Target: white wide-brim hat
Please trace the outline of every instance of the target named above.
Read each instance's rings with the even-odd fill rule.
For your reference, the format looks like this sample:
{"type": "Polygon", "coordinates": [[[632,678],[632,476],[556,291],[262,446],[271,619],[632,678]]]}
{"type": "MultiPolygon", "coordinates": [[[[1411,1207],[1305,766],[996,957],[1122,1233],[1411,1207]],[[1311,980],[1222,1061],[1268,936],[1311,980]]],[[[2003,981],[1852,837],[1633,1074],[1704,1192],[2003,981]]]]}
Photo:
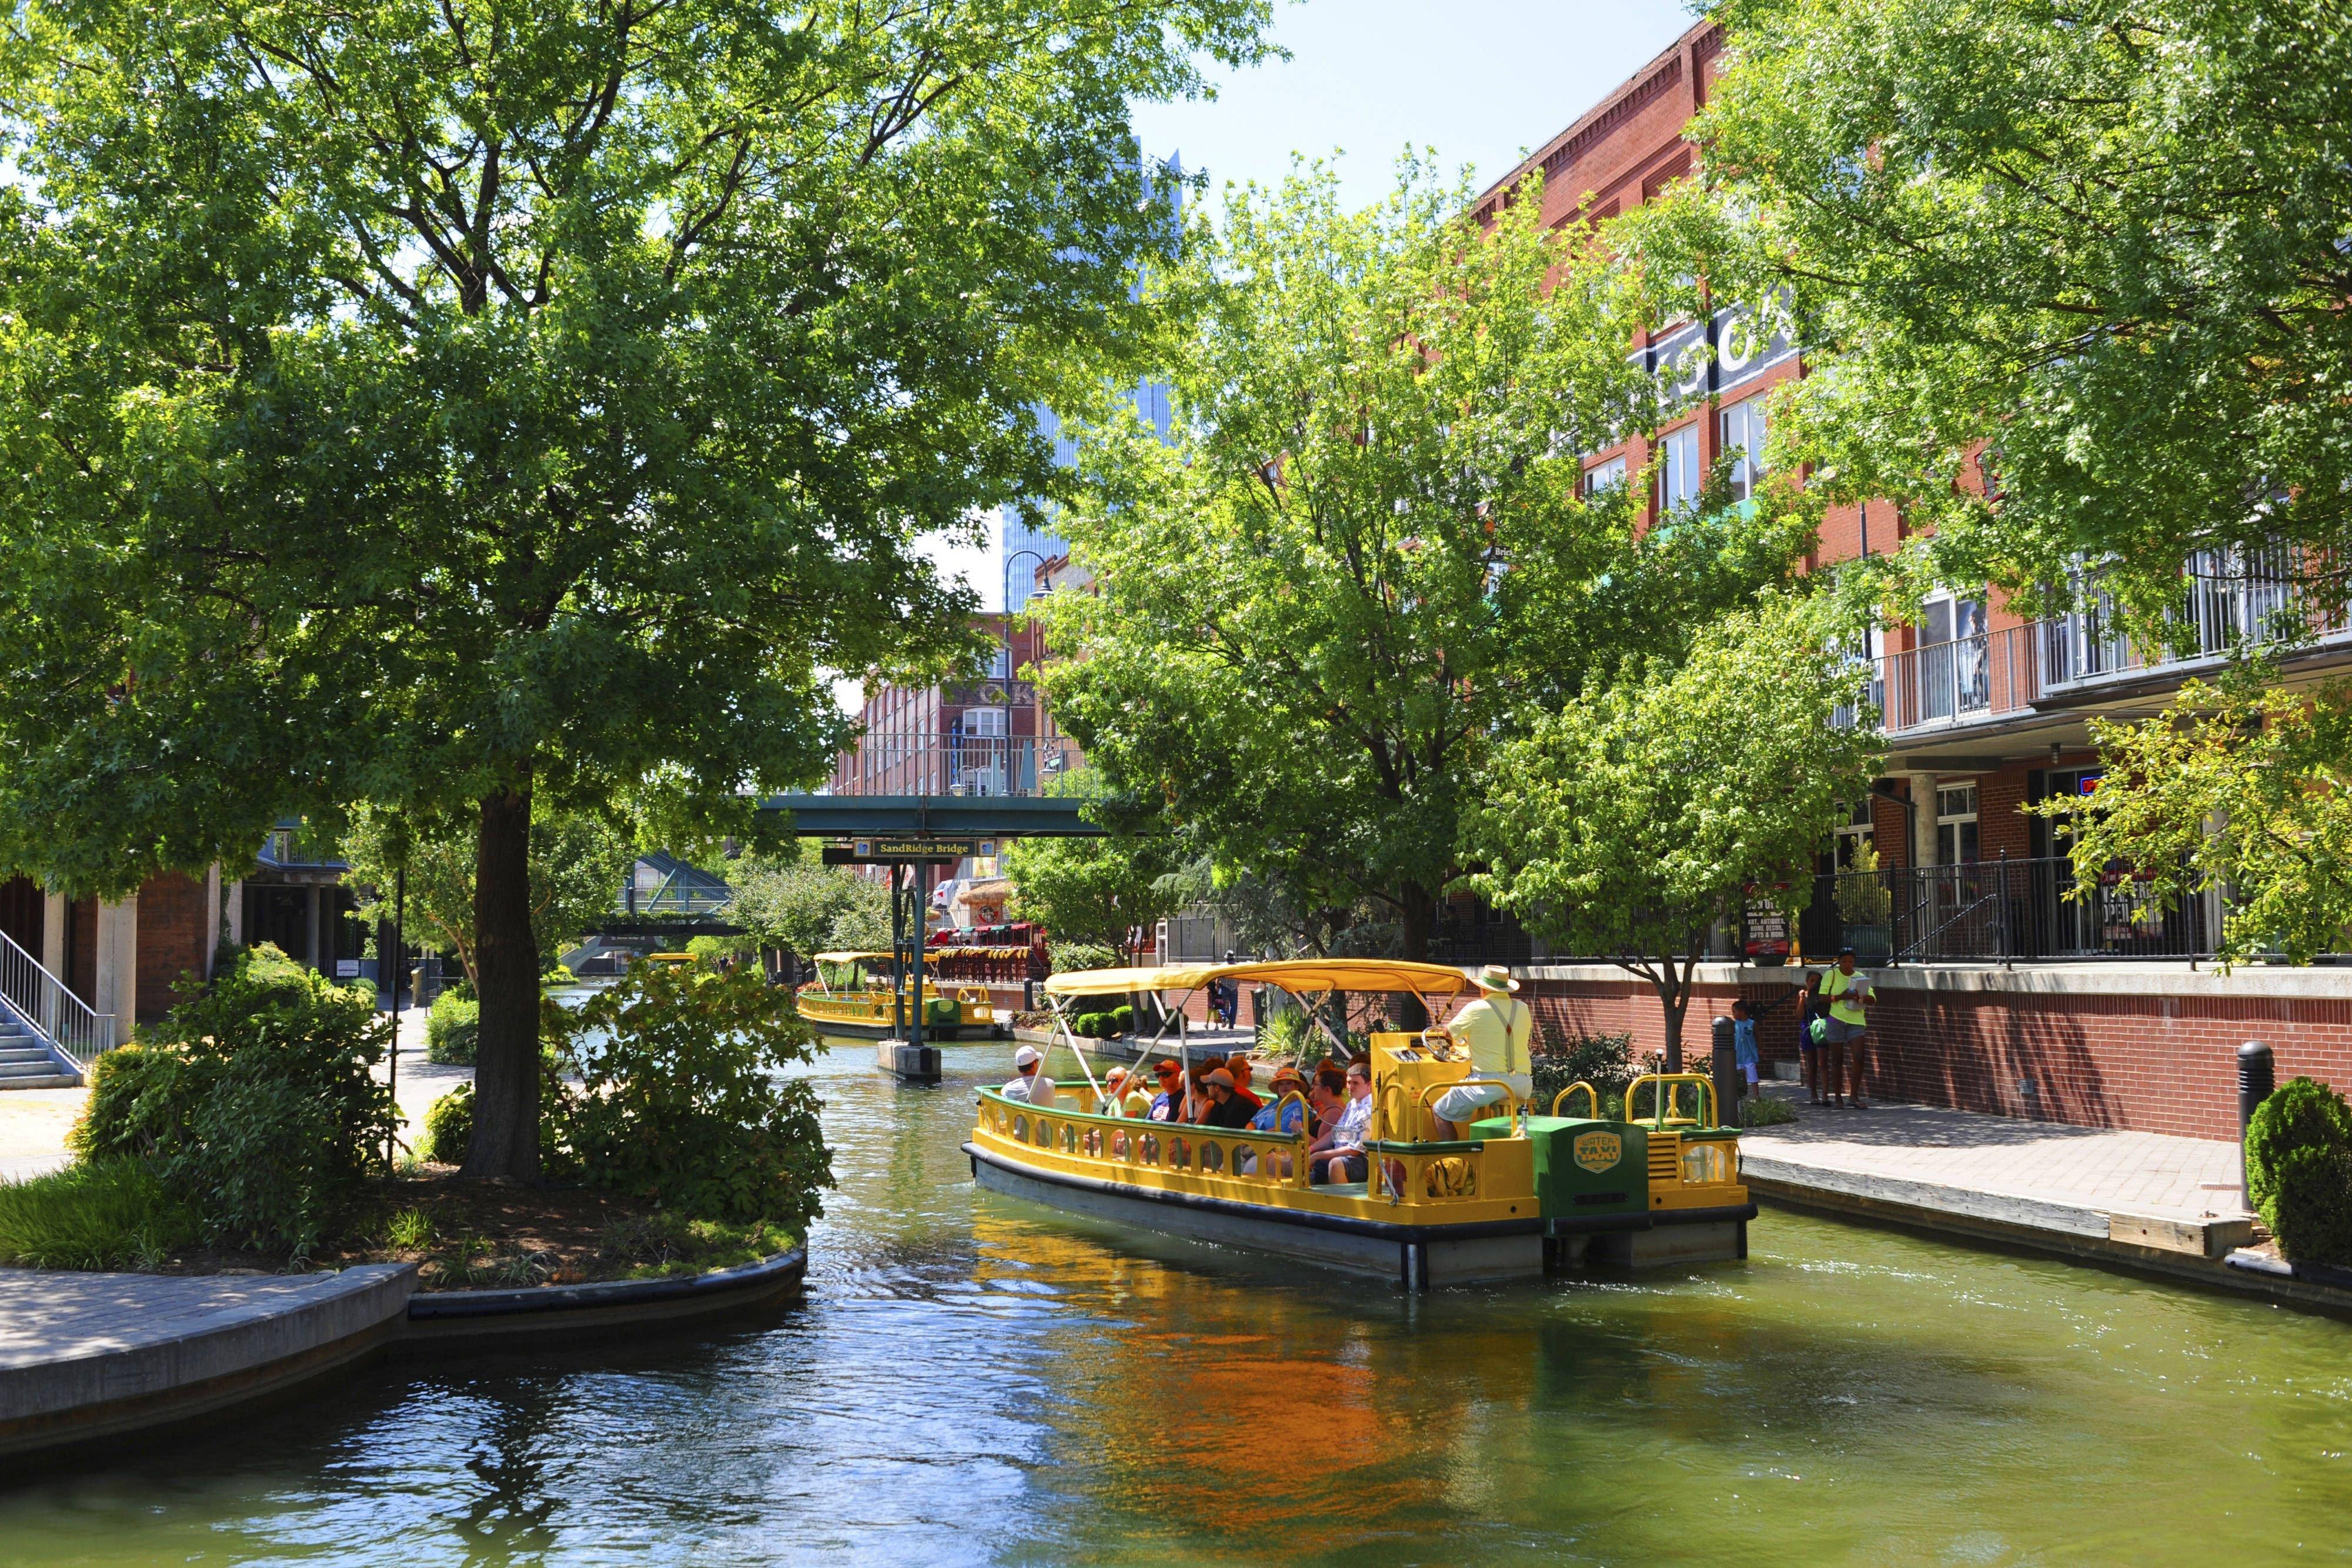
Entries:
{"type": "Polygon", "coordinates": [[[1489,965],[1485,967],[1475,977],[1476,982],[1482,989],[1517,992],[1520,988],[1520,982],[1510,976],[1507,967],[1500,965],[1489,965]]]}

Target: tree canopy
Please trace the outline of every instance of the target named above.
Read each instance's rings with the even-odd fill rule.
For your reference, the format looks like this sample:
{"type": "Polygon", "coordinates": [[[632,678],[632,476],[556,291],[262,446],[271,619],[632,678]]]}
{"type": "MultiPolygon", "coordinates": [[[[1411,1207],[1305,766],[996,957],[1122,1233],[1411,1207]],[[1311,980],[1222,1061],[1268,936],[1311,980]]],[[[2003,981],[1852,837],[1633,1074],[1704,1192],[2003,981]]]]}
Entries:
{"type": "Polygon", "coordinates": [[[908,9],[823,0],[785,12],[737,0],[401,0],[373,5],[30,2],[0,57],[0,104],[16,177],[0,193],[0,851],[76,890],[119,891],[157,867],[247,862],[270,821],[374,802],[418,825],[474,825],[482,1037],[471,1174],[536,1175],[537,965],[526,869],[534,810],[628,808],[661,842],[762,837],[752,795],[821,776],[846,727],[827,696],[828,671],[938,671],[970,650],[969,596],[942,586],[915,545],[924,534],[1063,486],[1031,411],[1131,356],[1135,269],[1175,243],[1128,126],[1128,100],[1198,91],[1197,57],[1256,58],[1265,0],[955,0],[908,9]]]}
{"type": "Polygon", "coordinates": [[[1817,603],[1779,599],[1724,618],[1702,631],[1686,663],[1635,658],[1497,747],[1483,774],[1483,801],[1466,832],[1489,868],[1474,880],[1478,889],[1561,952],[1605,956],[1654,984],[1664,1008],[1669,1067],[1679,1070],[1683,1020],[1711,923],[1737,916],[1751,887],[1767,887],[1791,919],[1810,902],[1812,862],[1846,804],[1868,789],[1877,749],[1858,709],[1864,670],[1834,651],[1833,624],[1817,603]]]}
{"type": "Polygon", "coordinates": [[[1276,192],[1230,195],[1222,232],[1198,219],[1191,256],[1157,287],[1175,324],[1163,353],[1175,415],[1168,444],[1135,418],[1098,420],[1080,445],[1087,480],[1064,525],[1101,593],[1059,596],[1056,644],[1083,652],[1045,673],[1056,713],[1136,818],[1174,831],[1183,853],[1275,885],[1300,910],[1346,910],[1368,901],[1388,915],[1402,952],[1424,953],[1438,898],[1463,875],[1458,823],[1484,750],[1523,706],[1554,701],[1587,670],[1633,649],[1679,650],[1693,621],[1784,571],[1798,547],[1718,504],[1645,529],[1643,485],[1585,495],[1580,456],[1659,422],[1658,389],[1625,351],[1643,308],[1636,278],[1576,234],[1544,229],[1532,186],[1486,234],[1465,217],[1467,196],[1408,166],[1391,198],[1366,212],[1345,212],[1328,172],[1302,172],[1276,192]]]}
{"type": "Polygon", "coordinates": [[[805,960],[823,951],[887,949],[892,942],[887,884],[860,875],[848,867],[828,867],[820,862],[814,843],[804,841],[777,854],[747,855],[729,868],[729,882],[734,891],[730,917],[763,944],[786,949],[805,960]]]}
{"type": "Polygon", "coordinates": [[[2132,724],[2093,716],[2090,727],[2106,766],[2095,794],[2053,799],[2040,809],[2069,830],[2076,883],[2084,892],[2103,888],[2115,866],[2129,866],[2131,894],[2158,907],[2217,887],[2229,893],[2227,913],[2215,946],[2225,963],[2278,953],[2299,964],[2344,948],[2352,914],[2352,690],[2287,691],[2267,685],[2270,673],[2256,667],[2232,672],[2220,685],[2189,681],[2163,715],[2132,724]]]}
{"type": "MultiPolygon", "coordinates": [[[[428,836],[411,835],[390,813],[362,805],[341,843],[349,882],[362,888],[371,913],[390,919],[396,888],[404,892],[407,938],[458,959],[469,985],[478,986],[474,943],[476,845],[472,833],[446,829],[428,836]]],[[[637,852],[628,838],[602,816],[588,811],[554,812],[542,806],[534,814],[528,866],[530,911],[542,970],[614,911],[637,852]]]]}
{"type": "Polygon", "coordinates": [[[1830,0],[1727,0],[1726,70],[1694,128],[1705,179],[1629,227],[1673,269],[1708,273],[1720,289],[1789,288],[1811,369],[1780,423],[1793,455],[1814,464],[1820,496],[1901,501],[1946,582],[2065,587],[2078,560],[2148,625],[2179,613],[2180,573],[2199,551],[2271,552],[2272,568],[2340,576],[2352,529],[2352,435],[2341,402],[2352,369],[2352,120],[2342,109],[2352,34],[2328,0],[2099,0],[2062,7],[2033,0],[1895,0],[1861,7],[1830,0]],[[1991,472],[1990,498],[1973,469],[1979,452],[1991,472]]]}

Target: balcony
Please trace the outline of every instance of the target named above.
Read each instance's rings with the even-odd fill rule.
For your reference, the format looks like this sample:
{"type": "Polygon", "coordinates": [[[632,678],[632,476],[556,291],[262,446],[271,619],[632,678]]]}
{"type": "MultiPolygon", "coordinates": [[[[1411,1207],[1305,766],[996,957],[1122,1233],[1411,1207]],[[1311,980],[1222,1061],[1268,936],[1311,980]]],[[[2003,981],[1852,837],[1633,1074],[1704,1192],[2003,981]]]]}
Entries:
{"type": "MultiPolygon", "coordinates": [[[[1863,703],[1879,713],[1882,734],[1901,737],[2000,721],[2050,706],[2071,706],[2109,686],[2159,673],[2179,678],[2218,665],[2239,647],[2267,642],[2306,650],[2352,646],[2352,616],[2342,600],[2317,601],[2273,555],[2235,565],[2217,555],[2198,558],[2180,609],[2186,635],[2183,646],[2144,648],[2122,633],[2114,604],[2102,594],[2087,608],[2066,615],[1939,642],[1872,659],[1863,703]]],[[[1860,722],[1860,711],[1850,707],[1837,716],[1843,727],[1860,722]]]]}

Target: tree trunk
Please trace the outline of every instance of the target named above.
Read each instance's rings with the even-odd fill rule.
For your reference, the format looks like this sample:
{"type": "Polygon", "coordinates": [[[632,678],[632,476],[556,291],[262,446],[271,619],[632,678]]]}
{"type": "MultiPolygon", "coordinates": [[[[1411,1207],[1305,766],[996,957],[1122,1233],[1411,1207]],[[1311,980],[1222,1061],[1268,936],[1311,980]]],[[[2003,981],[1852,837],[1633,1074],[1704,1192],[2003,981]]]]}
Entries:
{"type": "Polygon", "coordinates": [[[475,1125],[462,1174],[478,1178],[505,1176],[535,1186],[540,1178],[540,1052],[538,953],[529,894],[528,869],[530,816],[530,783],[527,774],[520,786],[487,797],[481,803],[475,888],[476,965],[479,1028],[475,1082],[475,1125]]]}
{"type": "MultiPolygon", "coordinates": [[[[1407,884],[1400,894],[1402,956],[1416,963],[1427,961],[1434,921],[1435,896],[1417,884],[1407,884]]],[[[1401,999],[1400,1027],[1409,1031],[1417,1031],[1430,1027],[1427,1010],[1418,996],[1407,992],[1401,999]]]]}
{"type": "Polygon", "coordinates": [[[1673,956],[1665,957],[1662,967],[1668,980],[1660,988],[1664,1018],[1666,1047],[1664,1071],[1674,1074],[1684,1071],[1683,1032],[1685,1017],[1695,985],[1695,971],[1701,954],[1695,952],[1684,957],[1678,975],[1673,956]]]}

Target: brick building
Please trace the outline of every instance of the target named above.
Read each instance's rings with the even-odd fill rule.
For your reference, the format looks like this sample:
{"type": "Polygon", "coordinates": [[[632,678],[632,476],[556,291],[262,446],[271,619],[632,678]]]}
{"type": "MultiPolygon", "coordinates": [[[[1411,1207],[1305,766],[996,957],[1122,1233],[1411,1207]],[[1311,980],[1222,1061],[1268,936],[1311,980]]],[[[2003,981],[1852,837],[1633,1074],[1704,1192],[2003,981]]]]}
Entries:
{"type": "MultiPolygon", "coordinates": [[[[2210,671],[2284,611],[2320,632],[2282,666],[2289,681],[2312,682],[2352,665],[2352,615],[2299,601],[2275,560],[2217,558],[2197,561],[2182,588],[2195,649],[2185,656],[2136,647],[2092,612],[2029,622],[1984,585],[1955,584],[1928,600],[1916,624],[1880,627],[1863,649],[1887,747],[1885,774],[1825,847],[1799,946],[1818,956],[1849,944],[1880,970],[1885,1001],[1876,1016],[1881,1092],[1937,1103],[2091,1124],[2230,1135],[2229,1051],[2247,1037],[2278,1048],[2282,1069],[2352,1082],[2352,970],[2251,968],[2222,977],[2197,960],[2211,953],[2222,913],[2216,894],[2161,906],[2123,868],[2078,891],[2062,831],[2024,808],[2051,795],[2089,793],[2100,774],[2086,720],[2156,713],[2189,675],[2210,671]]],[[[1692,501],[1715,464],[1728,458],[1735,497],[1759,478],[1769,392],[1806,369],[1788,316],[1771,301],[1719,301],[1706,319],[1668,323],[1635,346],[1688,407],[1656,434],[1586,456],[1588,487],[1645,482],[1653,521],[1692,501]]],[[[1544,172],[1544,219],[1554,227],[1601,222],[1652,200],[1695,165],[1684,130],[1705,101],[1721,62],[1722,29],[1701,22],[1480,196],[1477,215],[1489,218],[1533,168],[1544,172]]],[[[1626,1028],[1652,1045],[1663,1033],[1653,993],[1612,967],[1532,962],[1556,1026],[1626,1028]]],[[[1812,564],[1820,567],[1895,549],[1906,536],[1895,507],[1877,503],[1831,511],[1812,564]]],[[[1744,991],[1759,999],[1784,993],[1793,972],[1728,962],[1709,967],[1687,1038],[1704,1042],[1707,1016],[1744,991]]],[[[1785,1009],[1764,1031],[1794,1053],[1785,1009]]]]}

